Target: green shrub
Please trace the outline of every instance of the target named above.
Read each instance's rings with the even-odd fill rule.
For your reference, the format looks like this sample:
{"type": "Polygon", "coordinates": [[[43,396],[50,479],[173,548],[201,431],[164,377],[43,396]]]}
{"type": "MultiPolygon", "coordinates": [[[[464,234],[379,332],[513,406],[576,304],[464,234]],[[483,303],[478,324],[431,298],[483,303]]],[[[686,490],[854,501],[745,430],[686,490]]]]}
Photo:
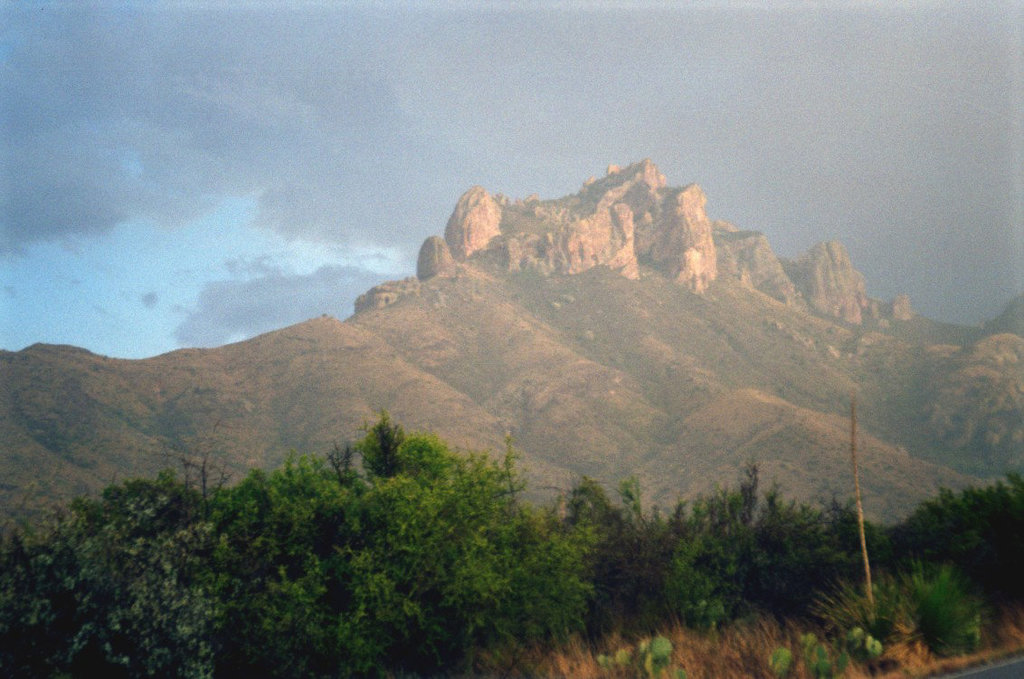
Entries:
{"type": "Polygon", "coordinates": [[[981,615],[980,601],[970,592],[966,583],[954,568],[948,565],[933,567],[918,563],[904,579],[910,602],[916,630],[931,650],[940,655],[952,655],[974,651],[980,643],[981,615]]]}
{"type": "Polygon", "coordinates": [[[944,489],[937,498],[925,502],[905,521],[892,529],[892,540],[895,552],[908,561],[915,559],[931,563],[951,563],[973,582],[981,586],[993,601],[1024,600],[1024,579],[1019,576],[1018,564],[1024,563],[1024,515],[1024,476],[1012,473],[1005,480],[984,488],[967,488],[958,493],[944,489]]]}
{"type": "Polygon", "coordinates": [[[372,463],[362,479],[340,464],[313,456],[290,457],[282,468],[269,473],[256,471],[215,498],[211,514],[221,535],[213,566],[215,590],[227,607],[221,619],[222,642],[218,658],[219,675],[310,676],[367,675],[406,671],[430,674],[468,665],[475,649],[560,637],[580,627],[591,586],[583,576],[583,560],[589,552],[588,532],[567,529],[551,512],[520,504],[512,451],[499,463],[482,454],[456,455],[437,436],[406,433],[384,416],[354,448],[372,463]]]}
{"type": "Polygon", "coordinates": [[[673,526],[654,512],[644,512],[640,502],[639,487],[635,480],[629,479],[620,486],[620,503],[614,503],[601,485],[585,476],[571,491],[567,500],[565,524],[569,530],[585,532],[592,537],[593,545],[586,555],[587,578],[593,585],[593,595],[588,606],[587,627],[590,634],[599,635],[615,629],[633,631],[651,629],[673,615],[664,595],[666,576],[677,539],[673,526]]]}
{"type": "Polygon", "coordinates": [[[32,532],[11,535],[0,542],[0,676],[161,676],[206,677],[212,675],[215,650],[211,631],[220,607],[200,581],[201,561],[211,548],[212,526],[197,519],[200,498],[168,473],[154,480],[133,480],[107,488],[100,499],[77,500],[68,514],[32,532]]]}

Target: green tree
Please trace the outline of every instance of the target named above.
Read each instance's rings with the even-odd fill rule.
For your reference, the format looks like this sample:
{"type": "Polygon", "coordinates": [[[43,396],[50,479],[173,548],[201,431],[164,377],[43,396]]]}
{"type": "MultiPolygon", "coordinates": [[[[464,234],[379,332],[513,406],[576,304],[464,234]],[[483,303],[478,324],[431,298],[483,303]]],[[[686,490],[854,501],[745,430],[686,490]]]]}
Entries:
{"type": "Polygon", "coordinates": [[[0,561],[0,674],[38,676],[66,673],[74,675],[206,677],[212,674],[214,651],[211,621],[217,617],[217,603],[200,582],[201,566],[212,545],[211,525],[195,520],[200,498],[167,472],[154,481],[136,480],[107,488],[98,500],[76,500],[68,514],[34,533],[14,535],[4,541],[0,561]]]}
{"type": "Polygon", "coordinates": [[[387,411],[382,411],[379,420],[371,427],[367,427],[367,434],[356,446],[357,450],[361,453],[363,466],[366,472],[371,476],[387,478],[396,475],[401,469],[402,465],[399,455],[399,450],[405,439],[405,434],[401,426],[392,422],[387,411]]]}
{"type": "Polygon", "coordinates": [[[455,456],[434,436],[408,436],[396,455],[400,471],[392,476],[373,476],[357,511],[347,519],[359,527],[360,541],[338,546],[334,568],[342,572],[350,587],[351,610],[338,620],[338,634],[359,671],[375,668],[384,656],[397,660],[405,670],[427,671],[459,662],[472,648],[517,639],[521,641],[569,632],[579,626],[589,586],[581,577],[581,552],[587,547],[579,534],[562,531],[550,515],[518,505],[515,494],[509,492],[509,469],[481,455],[455,456]]]}
{"type": "Polygon", "coordinates": [[[586,558],[588,578],[593,584],[594,592],[588,607],[587,628],[595,635],[615,629],[645,629],[657,624],[671,613],[664,595],[665,578],[676,539],[673,525],[655,512],[644,511],[638,482],[632,478],[624,480],[619,486],[619,502],[614,504],[601,485],[591,478],[583,477],[571,490],[566,501],[566,525],[575,531],[583,531],[590,535],[593,545],[586,558]]]}

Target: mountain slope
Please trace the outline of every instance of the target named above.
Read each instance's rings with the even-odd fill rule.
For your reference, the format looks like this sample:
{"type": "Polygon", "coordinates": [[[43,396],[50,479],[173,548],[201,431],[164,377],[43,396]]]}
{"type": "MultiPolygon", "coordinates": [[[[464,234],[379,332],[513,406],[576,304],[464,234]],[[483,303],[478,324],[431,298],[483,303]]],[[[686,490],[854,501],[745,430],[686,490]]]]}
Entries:
{"type": "MultiPolygon", "coordinates": [[[[707,218],[703,193],[694,185],[674,189],[648,160],[587,182],[578,194],[553,201],[513,201],[476,187],[460,199],[442,238],[428,238],[419,258],[418,277],[378,285],[356,301],[357,314],[343,322],[324,317],[214,350],[188,349],[138,361],[112,360],[70,347],[37,346],[0,354],[0,512],[10,515],[191,457],[205,456],[236,475],[249,466],[276,466],[290,450],[325,452],[335,443],[351,439],[383,408],[409,429],[429,429],[462,448],[498,450],[509,432],[522,453],[535,493],[549,497],[585,473],[613,488],[625,476],[636,475],[651,500],[664,504],[735,481],[742,466],[753,460],[791,496],[813,500],[849,497],[849,405],[857,394],[866,507],[874,517],[897,517],[942,486],[957,486],[1024,465],[1024,340],[1017,334],[936,324],[913,313],[905,297],[884,303],[865,296],[863,280],[839,243],[825,243],[790,263],[775,256],[763,235],[707,218]]],[[[990,330],[1012,329],[1013,310],[1009,310],[990,330]]]]}

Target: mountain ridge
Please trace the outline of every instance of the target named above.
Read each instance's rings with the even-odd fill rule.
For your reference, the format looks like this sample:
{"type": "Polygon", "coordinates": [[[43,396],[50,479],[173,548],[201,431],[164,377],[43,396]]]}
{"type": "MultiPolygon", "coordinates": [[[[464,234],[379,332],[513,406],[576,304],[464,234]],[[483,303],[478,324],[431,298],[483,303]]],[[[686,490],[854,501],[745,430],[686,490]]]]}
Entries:
{"type": "Polygon", "coordinates": [[[15,516],[70,494],[95,490],[118,476],[146,473],[203,454],[236,476],[251,466],[274,467],[293,449],[318,453],[353,437],[384,408],[408,428],[434,431],[458,448],[501,450],[509,433],[520,450],[535,492],[549,497],[585,473],[613,488],[624,476],[637,476],[650,499],[665,505],[730,482],[752,460],[794,497],[818,501],[848,497],[849,399],[858,396],[866,503],[872,516],[897,518],[941,486],[958,487],[1021,467],[1024,444],[1024,339],[1013,333],[1014,305],[985,329],[937,324],[914,313],[904,296],[886,303],[866,297],[862,277],[840,244],[826,242],[793,260],[776,257],[764,234],[706,217],[704,194],[696,184],[673,189],[649,160],[586,181],[580,192],[562,199],[513,201],[475,186],[459,199],[442,236],[430,236],[421,248],[416,277],[380,284],[358,299],[355,314],[343,321],[324,316],[223,347],[180,350],[136,361],[104,358],[76,348],[35,345],[19,352],[0,352],[0,440],[4,441],[0,513],[15,516]]]}

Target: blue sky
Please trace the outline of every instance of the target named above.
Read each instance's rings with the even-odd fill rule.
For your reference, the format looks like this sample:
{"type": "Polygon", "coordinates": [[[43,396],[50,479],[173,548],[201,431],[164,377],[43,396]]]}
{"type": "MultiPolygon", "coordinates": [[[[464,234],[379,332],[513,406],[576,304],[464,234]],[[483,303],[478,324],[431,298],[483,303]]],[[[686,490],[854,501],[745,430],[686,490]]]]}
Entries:
{"type": "Polygon", "coordinates": [[[68,343],[117,357],[145,357],[184,346],[217,346],[325,313],[347,318],[357,295],[380,281],[412,275],[421,240],[441,232],[459,194],[475,184],[513,197],[566,195],[609,165],[651,158],[675,185],[699,182],[708,194],[708,214],[766,234],[778,253],[792,257],[824,239],[844,241],[875,298],[908,292],[916,309],[933,318],[973,324],[995,315],[1024,285],[1024,2],[965,3],[747,3],[693,3],[483,3],[6,3],[0,9],[0,346],[15,351],[35,342],[68,343]]]}

